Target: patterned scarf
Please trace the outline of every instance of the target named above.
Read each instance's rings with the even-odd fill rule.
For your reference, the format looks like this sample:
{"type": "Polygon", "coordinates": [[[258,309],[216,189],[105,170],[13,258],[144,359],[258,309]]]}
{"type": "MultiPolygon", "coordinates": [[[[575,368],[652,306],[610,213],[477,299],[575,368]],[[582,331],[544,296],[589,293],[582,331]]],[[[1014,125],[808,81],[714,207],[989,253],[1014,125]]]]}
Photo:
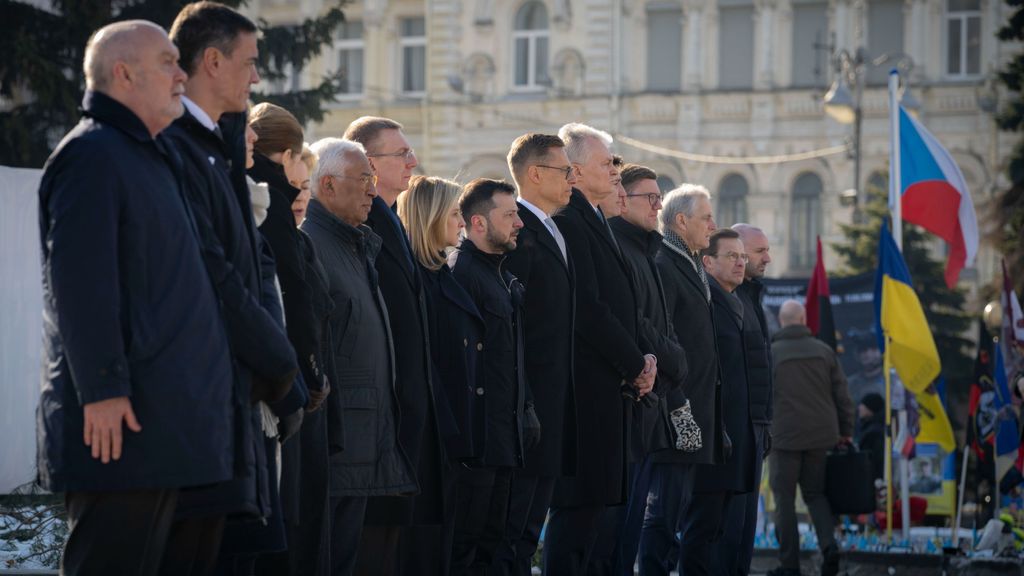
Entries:
{"type": "Polygon", "coordinates": [[[703,285],[706,299],[710,303],[711,297],[710,289],[705,270],[697,261],[698,255],[694,253],[689,249],[684,240],[671,230],[665,230],[662,243],[671,250],[681,255],[693,266],[699,277],[703,285]]]}

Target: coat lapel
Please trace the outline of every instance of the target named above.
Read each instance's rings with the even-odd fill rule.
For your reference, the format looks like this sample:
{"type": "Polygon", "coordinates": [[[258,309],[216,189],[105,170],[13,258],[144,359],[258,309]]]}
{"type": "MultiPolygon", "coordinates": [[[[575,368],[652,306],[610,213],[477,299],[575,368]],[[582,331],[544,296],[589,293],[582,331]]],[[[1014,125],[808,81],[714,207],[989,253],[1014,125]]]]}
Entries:
{"type": "Polygon", "coordinates": [[[398,237],[396,229],[392,222],[388,220],[388,215],[379,213],[382,208],[375,202],[368,217],[368,223],[375,233],[379,235],[383,241],[383,251],[396,261],[404,276],[411,286],[416,287],[414,271],[409,265],[409,259],[404,252],[404,240],[398,237]]]}
{"type": "Polygon", "coordinates": [[[538,238],[540,243],[552,253],[564,266],[568,271],[568,264],[563,257],[560,249],[552,234],[545,224],[530,210],[520,203],[519,214],[524,226],[534,232],[538,238]]]}

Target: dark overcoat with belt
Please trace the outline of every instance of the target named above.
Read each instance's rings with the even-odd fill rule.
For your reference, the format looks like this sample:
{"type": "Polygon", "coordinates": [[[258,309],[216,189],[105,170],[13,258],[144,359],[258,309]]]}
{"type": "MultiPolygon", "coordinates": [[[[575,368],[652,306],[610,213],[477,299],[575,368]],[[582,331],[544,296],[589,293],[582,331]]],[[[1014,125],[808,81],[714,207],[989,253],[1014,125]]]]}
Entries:
{"type": "Polygon", "coordinates": [[[506,265],[525,288],[524,310],[525,374],[541,429],[540,443],[526,453],[525,475],[549,477],[573,476],[577,465],[577,432],[576,403],[573,385],[573,353],[575,306],[575,275],[571,252],[567,262],[547,226],[531,211],[520,203],[519,215],[524,225],[518,234],[517,248],[507,256],[506,265]]]}
{"type": "Polygon", "coordinates": [[[180,161],[162,136],[153,139],[140,119],[126,107],[103,93],[88,91],[83,99],[84,118],[60,143],[46,163],[39,190],[39,222],[42,248],[44,364],[42,389],[38,411],[38,480],[50,491],[126,491],[202,485],[228,480],[234,471],[231,405],[233,380],[228,343],[211,280],[203,264],[198,237],[176,173],[180,161]],[[103,465],[82,440],[84,421],[82,404],[128,395],[142,431],[124,433],[122,458],[103,465]]]}
{"type": "Polygon", "coordinates": [[[587,506],[617,504],[623,501],[626,488],[625,472],[631,415],[620,389],[624,383],[630,385],[644,370],[644,353],[638,345],[639,333],[638,312],[631,271],[602,217],[579,190],[574,189],[568,206],[555,217],[573,259],[576,274],[575,365],[574,379],[578,429],[578,465],[575,477],[561,478],[557,483],[553,500],[554,506],[587,506]]]}
{"type": "Polygon", "coordinates": [[[676,409],[689,399],[693,416],[702,433],[702,449],[689,453],[672,449],[655,452],[652,456],[653,462],[707,464],[723,461],[723,430],[722,411],[723,395],[719,371],[719,361],[715,335],[714,311],[706,296],[705,288],[696,270],[687,257],[664,245],[655,258],[665,289],[667,310],[678,341],[685,352],[688,373],[679,392],[670,391],[666,396],[668,411],[676,409]]]}
{"type": "Polygon", "coordinates": [[[382,247],[374,263],[379,276],[380,290],[388,309],[395,349],[396,385],[400,408],[399,439],[403,449],[415,468],[420,492],[415,498],[374,500],[368,503],[367,517],[373,524],[440,524],[444,505],[442,480],[443,454],[430,362],[426,304],[418,268],[415,264],[404,229],[391,207],[378,196],[374,201],[366,224],[382,239],[382,247]]]}

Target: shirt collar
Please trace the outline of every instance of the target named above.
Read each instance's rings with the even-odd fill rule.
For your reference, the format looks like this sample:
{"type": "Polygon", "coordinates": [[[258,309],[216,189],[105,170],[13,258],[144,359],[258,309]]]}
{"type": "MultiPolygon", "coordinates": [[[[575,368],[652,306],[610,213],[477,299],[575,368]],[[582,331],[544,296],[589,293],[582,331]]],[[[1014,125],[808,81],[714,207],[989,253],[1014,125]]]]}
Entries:
{"type": "Polygon", "coordinates": [[[541,220],[541,222],[544,222],[551,217],[542,210],[521,196],[519,198],[519,202],[531,212],[541,220]]]}
{"type": "Polygon", "coordinates": [[[195,117],[199,122],[202,125],[212,132],[216,130],[216,125],[207,113],[197,104],[184,95],[182,95],[182,101],[185,107],[193,117],[195,117]]]}

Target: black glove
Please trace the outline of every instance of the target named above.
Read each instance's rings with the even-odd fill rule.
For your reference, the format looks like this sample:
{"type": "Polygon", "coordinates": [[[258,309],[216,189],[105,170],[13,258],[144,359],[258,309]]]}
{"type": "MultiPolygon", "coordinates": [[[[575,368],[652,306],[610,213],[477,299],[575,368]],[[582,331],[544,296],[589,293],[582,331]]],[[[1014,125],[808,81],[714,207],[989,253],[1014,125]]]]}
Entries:
{"type": "Polygon", "coordinates": [[[523,433],[523,446],[524,452],[530,450],[540,442],[541,436],[541,425],[532,404],[527,404],[524,410],[522,423],[523,433]]]}
{"type": "Polygon", "coordinates": [[[726,430],[723,425],[722,434],[722,452],[724,461],[728,461],[731,459],[733,446],[730,438],[726,430]]]}
{"type": "Polygon", "coordinates": [[[304,417],[304,409],[300,408],[291,413],[279,418],[278,427],[278,434],[279,440],[282,444],[289,438],[299,431],[304,417]]]}

